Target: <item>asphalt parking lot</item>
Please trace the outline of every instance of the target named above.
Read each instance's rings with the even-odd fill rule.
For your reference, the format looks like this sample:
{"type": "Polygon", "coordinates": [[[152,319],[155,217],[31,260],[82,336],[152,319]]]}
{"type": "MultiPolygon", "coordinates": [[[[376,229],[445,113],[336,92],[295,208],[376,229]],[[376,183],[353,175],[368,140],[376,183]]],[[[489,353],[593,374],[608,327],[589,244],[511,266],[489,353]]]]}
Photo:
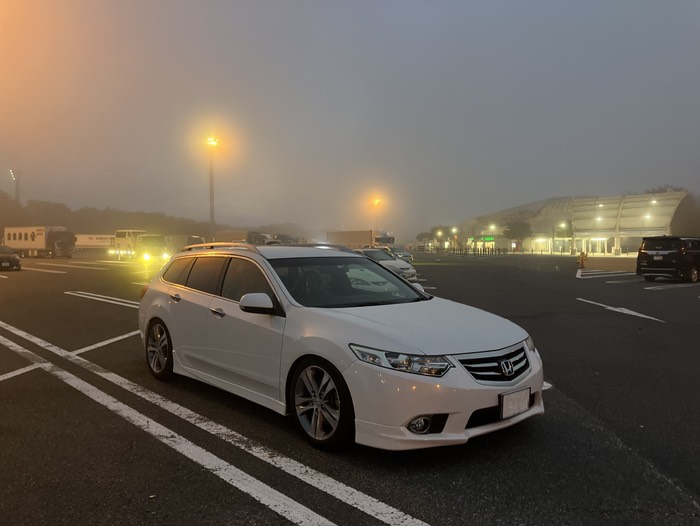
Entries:
{"type": "Polygon", "coordinates": [[[54,524],[59,522],[146,524],[448,524],[700,524],[700,403],[697,398],[698,369],[692,367],[695,348],[688,345],[700,329],[697,315],[700,287],[668,282],[648,284],[623,268],[599,268],[604,259],[589,258],[588,276],[580,274],[574,258],[524,256],[466,260],[427,253],[415,259],[421,282],[433,294],[491,310],[525,327],[535,339],[545,364],[545,414],[497,433],[474,439],[464,446],[393,454],[356,445],[335,455],[309,448],[287,419],[237,397],[185,378],[162,384],[149,375],[136,329],[136,305],[140,288],[154,270],[131,264],[82,259],[73,261],[26,260],[23,272],[3,273],[0,279],[0,438],[4,446],[4,468],[0,474],[0,514],[11,524],[54,524]]]}

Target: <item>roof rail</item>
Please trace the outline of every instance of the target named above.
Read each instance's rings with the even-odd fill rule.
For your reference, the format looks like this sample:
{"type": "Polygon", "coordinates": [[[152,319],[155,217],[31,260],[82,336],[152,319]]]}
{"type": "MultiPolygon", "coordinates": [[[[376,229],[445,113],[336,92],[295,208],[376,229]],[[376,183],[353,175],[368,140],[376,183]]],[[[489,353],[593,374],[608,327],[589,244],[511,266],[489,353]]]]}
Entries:
{"type": "Polygon", "coordinates": [[[350,252],[351,254],[354,250],[344,245],[337,244],[321,243],[298,243],[296,244],[286,245],[284,246],[307,247],[311,247],[325,249],[331,249],[340,251],[345,252],[350,252]]]}
{"type": "Polygon", "coordinates": [[[181,251],[188,251],[201,250],[223,248],[237,248],[259,253],[258,249],[253,245],[247,243],[235,242],[211,242],[209,243],[204,243],[185,246],[181,251]]]}

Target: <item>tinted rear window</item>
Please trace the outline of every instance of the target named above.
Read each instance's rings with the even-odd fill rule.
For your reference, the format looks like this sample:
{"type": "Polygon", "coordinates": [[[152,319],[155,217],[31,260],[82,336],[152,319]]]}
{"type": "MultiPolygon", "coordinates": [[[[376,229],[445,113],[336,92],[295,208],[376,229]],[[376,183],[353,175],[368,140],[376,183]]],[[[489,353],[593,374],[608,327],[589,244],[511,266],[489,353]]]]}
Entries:
{"type": "Polygon", "coordinates": [[[653,238],[649,239],[644,239],[642,245],[641,249],[648,251],[665,251],[678,250],[681,248],[683,241],[678,238],[653,238]]]}
{"type": "Polygon", "coordinates": [[[186,286],[194,289],[213,294],[217,293],[219,280],[223,266],[228,258],[226,257],[197,257],[194,263],[187,279],[186,286]]]}
{"type": "Polygon", "coordinates": [[[163,280],[174,284],[185,285],[189,272],[191,266],[194,260],[191,256],[186,258],[180,258],[173,261],[163,275],[163,280]]]}

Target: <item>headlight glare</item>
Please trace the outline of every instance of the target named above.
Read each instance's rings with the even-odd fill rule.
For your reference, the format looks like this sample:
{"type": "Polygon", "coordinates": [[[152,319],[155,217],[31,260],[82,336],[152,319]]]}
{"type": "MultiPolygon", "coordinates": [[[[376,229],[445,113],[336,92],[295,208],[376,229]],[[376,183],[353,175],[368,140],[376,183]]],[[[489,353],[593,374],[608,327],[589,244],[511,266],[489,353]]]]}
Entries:
{"type": "Polygon", "coordinates": [[[414,355],[388,351],[384,351],[351,344],[350,347],[358,358],[364,362],[386,368],[414,374],[436,377],[442,377],[452,366],[445,356],[434,356],[414,355]]]}

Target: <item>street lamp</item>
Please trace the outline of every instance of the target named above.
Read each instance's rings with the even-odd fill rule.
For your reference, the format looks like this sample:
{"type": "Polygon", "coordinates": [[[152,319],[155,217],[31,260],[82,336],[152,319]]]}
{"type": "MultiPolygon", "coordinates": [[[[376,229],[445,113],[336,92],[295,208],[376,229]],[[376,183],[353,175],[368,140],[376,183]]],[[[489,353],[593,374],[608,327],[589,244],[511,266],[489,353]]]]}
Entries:
{"type": "Polygon", "coordinates": [[[215,220],[214,197],[214,153],[219,144],[219,139],[211,135],[207,140],[207,144],[209,148],[209,176],[210,198],[210,232],[213,240],[215,232],[215,220]]]}
{"type": "Polygon", "coordinates": [[[374,214],[374,229],[376,230],[378,227],[377,223],[378,207],[382,202],[381,198],[377,197],[375,197],[371,202],[373,206],[374,214]]]}
{"type": "Polygon", "coordinates": [[[9,172],[12,179],[15,183],[15,200],[17,204],[20,204],[20,179],[22,174],[21,170],[14,171],[10,168],[9,172]]]}

